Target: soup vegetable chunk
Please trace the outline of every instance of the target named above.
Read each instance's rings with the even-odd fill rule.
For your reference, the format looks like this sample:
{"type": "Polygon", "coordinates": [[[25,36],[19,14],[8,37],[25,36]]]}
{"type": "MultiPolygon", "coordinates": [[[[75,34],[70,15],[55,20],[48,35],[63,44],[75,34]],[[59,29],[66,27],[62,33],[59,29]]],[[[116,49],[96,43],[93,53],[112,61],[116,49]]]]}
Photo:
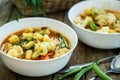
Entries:
{"type": "Polygon", "coordinates": [[[18,58],[32,60],[44,60],[58,57],[62,55],[63,55],[70,50],[70,43],[68,39],[63,35],[60,33],[56,31],[51,30],[49,27],[43,27],[41,28],[27,28],[23,30],[16,32],[7,37],[3,42],[1,46],[1,47],[5,54],[18,58]]]}
{"type": "Polygon", "coordinates": [[[96,7],[92,7],[90,8],[86,8],[83,13],[79,14],[81,15],[79,16],[78,17],[74,19],[74,23],[78,26],[89,30],[101,33],[120,33],[120,12],[110,10],[98,9],[94,8],[96,7]]]}

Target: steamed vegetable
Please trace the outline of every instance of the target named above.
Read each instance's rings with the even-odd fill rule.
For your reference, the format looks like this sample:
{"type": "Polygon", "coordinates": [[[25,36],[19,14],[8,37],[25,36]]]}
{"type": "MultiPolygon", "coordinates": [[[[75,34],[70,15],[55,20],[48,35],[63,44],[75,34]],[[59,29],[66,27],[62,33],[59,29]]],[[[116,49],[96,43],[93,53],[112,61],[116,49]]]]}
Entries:
{"type": "Polygon", "coordinates": [[[90,65],[84,68],[76,74],[72,80],[80,80],[81,77],[88,71],[93,68],[93,64],[90,65]]]}
{"type": "Polygon", "coordinates": [[[80,80],[84,74],[88,72],[89,70],[93,70],[97,75],[100,79],[105,80],[113,80],[101,70],[98,65],[99,64],[99,60],[96,61],[90,65],[82,68],[75,68],[68,72],[54,79],[55,80],[63,80],[68,77],[71,76],[73,76],[73,79],[71,80],[80,80]]]}
{"type": "Polygon", "coordinates": [[[94,72],[98,75],[97,76],[103,80],[112,80],[112,78],[111,78],[107,75],[100,69],[96,63],[95,63],[93,67],[94,72]]]}
{"type": "Polygon", "coordinates": [[[120,33],[120,25],[119,27],[120,23],[120,12],[112,10],[99,9],[94,7],[89,7],[91,8],[86,8],[79,16],[74,19],[74,24],[75,22],[76,26],[89,30],[96,32],[103,33],[120,33]],[[103,31],[103,26],[105,29],[108,28],[110,29],[104,30],[103,31]]]}
{"type": "Polygon", "coordinates": [[[67,73],[66,73],[59,77],[54,80],[62,80],[67,77],[75,74],[81,70],[81,68],[77,68],[73,69],[67,73]]]}
{"type": "Polygon", "coordinates": [[[83,19],[82,25],[81,23],[82,27],[86,27],[89,23],[91,20],[92,22],[92,18],[90,17],[86,17],[84,21],[83,19]]]}
{"type": "Polygon", "coordinates": [[[24,59],[31,60],[44,60],[58,57],[63,55],[67,53],[70,49],[70,42],[67,38],[67,37],[60,33],[56,31],[54,31],[47,27],[43,27],[39,28],[27,28],[23,30],[13,33],[5,39],[5,42],[4,40],[2,44],[3,48],[4,53],[13,57],[24,59]]]}
{"type": "Polygon", "coordinates": [[[92,21],[89,22],[90,26],[90,27],[92,31],[96,31],[97,30],[96,27],[95,23],[92,21]]]}

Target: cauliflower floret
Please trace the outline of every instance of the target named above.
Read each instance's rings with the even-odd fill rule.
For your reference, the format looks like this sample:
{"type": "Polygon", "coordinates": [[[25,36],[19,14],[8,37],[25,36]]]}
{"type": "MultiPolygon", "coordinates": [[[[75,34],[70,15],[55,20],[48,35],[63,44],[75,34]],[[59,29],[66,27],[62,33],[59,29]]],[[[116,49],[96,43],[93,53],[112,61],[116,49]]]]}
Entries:
{"type": "Polygon", "coordinates": [[[46,55],[48,53],[48,49],[47,46],[41,43],[41,44],[40,48],[42,52],[41,51],[40,55],[46,55]]]}
{"type": "Polygon", "coordinates": [[[115,32],[119,32],[120,34],[120,27],[116,27],[114,30],[115,32]]]}
{"type": "Polygon", "coordinates": [[[101,27],[107,25],[107,17],[106,16],[108,15],[104,14],[101,14],[97,16],[96,15],[95,19],[97,22],[101,27]]]}
{"type": "Polygon", "coordinates": [[[120,20],[117,20],[115,24],[114,25],[114,29],[112,29],[116,32],[120,32],[120,20]]]}
{"type": "Polygon", "coordinates": [[[19,45],[14,45],[8,52],[7,54],[14,57],[21,58],[22,58],[23,52],[22,46],[21,48],[19,45]]]}
{"type": "Polygon", "coordinates": [[[95,8],[93,7],[89,8],[87,8],[85,9],[83,14],[81,14],[82,17],[89,16],[94,16],[97,12],[95,8]]]}
{"type": "Polygon", "coordinates": [[[42,40],[43,38],[43,36],[39,33],[37,32],[33,34],[33,38],[37,40],[42,40]]]}
{"type": "Polygon", "coordinates": [[[37,43],[35,46],[34,50],[35,48],[35,50],[32,56],[33,59],[37,58],[39,55],[46,55],[48,53],[48,49],[46,45],[42,43],[37,43]]]}
{"type": "Polygon", "coordinates": [[[13,35],[12,34],[8,40],[9,40],[9,43],[14,44],[16,44],[20,42],[20,40],[18,36],[14,34],[13,35]]]}
{"type": "Polygon", "coordinates": [[[101,27],[102,27],[106,25],[107,25],[107,21],[105,19],[101,19],[97,22],[100,26],[101,27]]]}
{"type": "Polygon", "coordinates": [[[12,45],[13,44],[7,43],[4,44],[4,50],[3,48],[4,53],[5,53],[9,52],[7,51],[11,49],[12,45]]]}
{"type": "MultiPolygon", "coordinates": [[[[79,19],[78,22],[76,22],[78,26],[82,26],[83,28],[87,26],[85,25],[88,25],[89,22],[92,21],[92,18],[87,16],[84,20],[81,20],[79,17],[80,21],[79,19]]],[[[77,21],[77,20],[76,19],[76,21],[77,21]]]]}
{"type": "Polygon", "coordinates": [[[22,46],[24,49],[28,49],[32,48],[35,44],[35,42],[34,41],[30,41],[26,44],[22,44],[24,45],[22,46]]]}
{"type": "Polygon", "coordinates": [[[46,30],[46,34],[50,35],[48,34],[50,34],[50,29],[48,27],[46,30]]]}
{"type": "Polygon", "coordinates": [[[108,26],[106,26],[102,27],[99,31],[98,29],[96,32],[103,33],[109,33],[110,29],[108,26]]]}
{"type": "Polygon", "coordinates": [[[112,25],[115,24],[116,20],[117,20],[115,15],[111,13],[107,13],[107,19],[108,25],[114,26],[112,25]]]}
{"type": "Polygon", "coordinates": [[[27,40],[31,40],[33,37],[33,33],[24,33],[22,34],[23,38],[23,39],[27,40]]]}
{"type": "Polygon", "coordinates": [[[79,15],[78,17],[74,19],[74,23],[77,24],[82,24],[83,21],[79,15]]]}
{"type": "Polygon", "coordinates": [[[117,20],[115,24],[114,23],[114,28],[120,28],[120,20],[117,20]]]}
{"type": "Polygon", "coordinates": [[[54,56],[53,57],[55,58],[60,56],[63,55],[69,51],[70,50],[66,48],[62,48],[60,49],[57,51],[56,51],[54,56]]]}
{"type": "MultiPolygon", "coordinates": [[[[118,32],[112,29],[111,30],[110,28],[109,33],[116,33],[118,32]]],[[[119,30],[120,32],[120,29],[119,30]]]]}
{"type": "Polygon", "coordinates": [[[34,50],[38,52],[40,51],[41,43],[39,42],[35,44],[34,50]]]}
{"type": "Polygon", "coordinates": [[[49,42],[50,40],[50,39],[48,35],[44,35],[43,38],[43,42],[49,42]]]}
{"type": "Polygon", "coordinates": [[[54,51],[55,50],[57,45],[58,45],[58,42],[54,40],[50,40],[48,48],[49,51],[54,51]]]}
{"type": "Polygon", "coordinates": [[[25,58],[27,59],[31,59],[32,57],[32,50],[27,50],[25,53],[25,58]]]}
{"type": "Polygon", "coordinates": [[[104,13],[100,14],[95,17],[95,20],[100,21],[98,20],[105,19],[106,20],[107,19],[107,15],[104,13]]]}
{"type": "Polygon", "coordinates": [[[30,33],[34,31],[33,28],[28,28],[23,31],[26,33],[30,33]]]}
{"type": "Polygon", "coordinates": [[[58,42],[54,40],[50,40],[49,42],[42,42],[42,44],[46,45],[48,49],[48,51],[55,51],[56,48],[58,44],[58,42]]]}
{"type": "Polygon", "coordinates": [[[113,27],[114,23],[115,25],[116,18],[114,14],[110,13],[105,13],[103,14],[99,14],[99,15],[95,17],[95,19],[100,26],[100,27],[108,25],[109,27],[113,27]]]}

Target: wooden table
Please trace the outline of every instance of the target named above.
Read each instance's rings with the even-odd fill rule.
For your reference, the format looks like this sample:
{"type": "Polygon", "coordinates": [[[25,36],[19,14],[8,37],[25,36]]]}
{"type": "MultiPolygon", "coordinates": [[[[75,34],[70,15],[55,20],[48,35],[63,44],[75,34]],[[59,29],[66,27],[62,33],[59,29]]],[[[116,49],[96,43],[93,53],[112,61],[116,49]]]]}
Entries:
{"type": "MultiPolygon", "coordinates": [[[[66,66],[65,68],[67,68],[69,66],[77,64],[84,63],[88,62],[93,61],[96,59],[99,59],[113,55],[118,54],[119,50],[120,49],[106,50],[93,48],[88,46],[84,44],[80,41],[79,40],[77,47],[76,47],[70,60],[66,66]]],[[[17,74],[13,72],[6,67],[1,60],[0,58],[0,80],[52,80],[56,77],[60,75],[61,74],[56,73],[48,76],[40,77],[28,77],[17,74]]],[[[67,17],[67,15],[68,11],[63,11],[59,12],[48,14],[48,17],[51,18],[59,20],[69,25],[70,25],[70,23],[67,17]]],[[[108,70],[110,66],[110,62],[112,61],[107,61],[109,62],[105,62],[100,64],[100,68],[104,71],[108,70]]],[[[82,80],[86,80],[91,77],[95,75],[93,72],[87,72],[89,73],[85,74],[85,76],[83,76],[82,80]]],[[[108,75],[112,78],[114,79],[112,80],[120,80],[120,74],[112,74],[112,73],[108,75]]],[[[73,78],[69,77],[71,78],[64,79],[66,80],[70,80],[73,78]]]]}

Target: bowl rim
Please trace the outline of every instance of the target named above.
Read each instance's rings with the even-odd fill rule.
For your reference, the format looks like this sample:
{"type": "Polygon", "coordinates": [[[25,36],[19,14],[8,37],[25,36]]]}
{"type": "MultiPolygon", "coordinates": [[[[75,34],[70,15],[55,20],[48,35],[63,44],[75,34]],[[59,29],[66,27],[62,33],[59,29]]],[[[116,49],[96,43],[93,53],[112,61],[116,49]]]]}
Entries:
{"type": "MultiPolygon", "coordinates": [[[[21,21],[31,19],[31,20],[34,19],[38,19],[47,20],[51,20],[55,22],[59,23],[66,26],[68,28],[69,28],[74,35],[74,37],[76,41],[75,42],[69,51],[63,55],[55,58],[44,60],[30,60],[22,59],[10,56],[6,54],[2,51],[0,49],[0,59],[2,54],[3,55],[7,57],[18,61],[25,62],[31,62],[35,63],[38,62],[36,63],[43,62],[48,62],[56,60],[66,56],[71,53],[72,53],[76,46],[77,46],[78,42],[78,37],[76,33],[70,26],[65,23],[62,22],[62,21],[50,18],[36,17],[27,17],[29,18],[24,18],[18,19],[21,21]]],[[[5,27],[4,26],[14,22],[16,22],[16,20],[12,20],[14,21],[11,21],[7,23],[0,27],[1,30],[1,27],[5,27]]]]}
{"type": "MultiPolygon", "coordinates": [[[[90,33],[101,35],[109,35],[107,36],[115,35],[120,35],[120,33],[101,33],[89,30],[84,28],[80,26],[77,26],[71,18],[70,16],[72,11],[75,10],[73,9],[78,7],[75,7],[81,4],[84,4],[86,2],[93,2],[95,0],[84,0],[86,1],[81,1],[75,4],[69,9],[68,13],[68,17],[69,21],[73,24],[71,25],[75,25],[73,26],[76,27],[90,33]]],[[[116,1],[118,0],[113,0],[116,1]]],[[[118,2],[120,2],[119,0],[118,2]]],[[[79,13],[79,15],[80,15],[80,14],[79,13]]],[[[77,17],[77,16],[76,15],[76,17],[77,17]]]]}

